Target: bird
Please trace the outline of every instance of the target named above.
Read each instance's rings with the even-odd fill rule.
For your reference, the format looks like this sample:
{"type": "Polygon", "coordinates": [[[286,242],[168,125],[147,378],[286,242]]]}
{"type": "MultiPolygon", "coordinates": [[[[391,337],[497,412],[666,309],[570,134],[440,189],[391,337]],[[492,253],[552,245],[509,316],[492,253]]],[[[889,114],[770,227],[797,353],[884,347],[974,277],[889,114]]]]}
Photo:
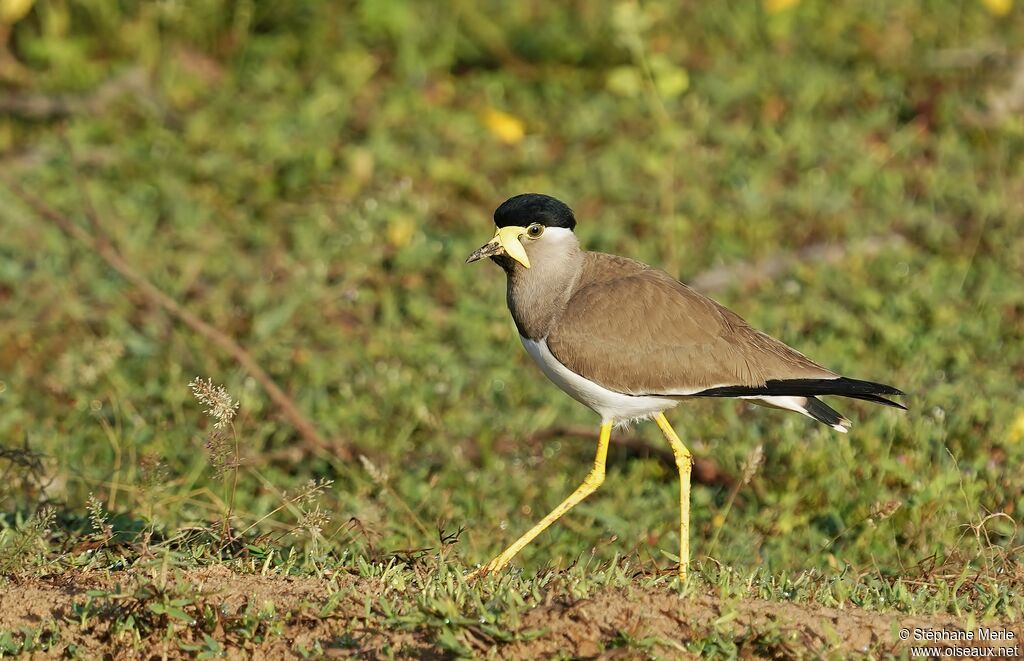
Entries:
{"type": "Polygon", "coordinates": [[[492,214],[496,230],[492,239],[469,255],[466,264],[489,258],[506,273],[506,302],[526,352],[554,384],[601,417],[594,464],[580,485],[546,516],[493,559],[470,574],[471,579],[504,569],[525,546],[603,484],[612,427],[653,418],[671,448],[680,480],[679,579],[685,581],[689,565],[690,478],[693,456],[666,418],[665,411],[693,398],[741,398],[763,406],[799,413],[842,433],[847,432],[852,422],[817,397],[830,394],[907,410],[905,406],[886,397],[905,395],[900,389],[880,383],[845,377],[822,366],[782,342],[758,330],[735,313],[679,281],[665,271],[626,257],[583,250],[575,233],[576,219],[571,207],[556,198],[538,193],[523,193],[507,199],[492,214]]]}

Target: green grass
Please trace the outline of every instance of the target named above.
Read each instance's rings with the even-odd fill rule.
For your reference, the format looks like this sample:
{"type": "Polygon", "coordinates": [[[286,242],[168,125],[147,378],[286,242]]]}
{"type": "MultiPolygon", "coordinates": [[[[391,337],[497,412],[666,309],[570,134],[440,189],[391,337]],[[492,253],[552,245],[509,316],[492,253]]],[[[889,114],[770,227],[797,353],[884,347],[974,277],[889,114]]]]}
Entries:
{"type": "MultiPolygon", "coordinates": [[[[1024,40],[1020,11],[993,16],[981,2],[833,3],[807,0],[776,14],[759,4],[587,3],[573,12],[557,3],[206,3],[42,2],[13,30],[12,47],[32,75],[18,94],[87,98],[98,85],[141,67],[146,85],[96,105],[80,104],[66,119],[0,115],[0,171],[85,225],[86,202],[74,180],[79,169],[105,227],[129,262],[185,307],[242,343],[327,437],[354,447],[366,462],[294,453],[301,439],[237,362],[154,306],[96,256],[37,217],[0,186],[0,510],[7,576],[80,568],[121,569],[172,553],[174,567],[221,563],[284,574],[318,574],[335,565],[382,573],[394,557],[437,563],[416,599],[449,615],[414,608],[408,626],[440,626],[434,620],[524,609],[538,581],[562,580],[569,591],[635,583],[616,558],[652,575],[678,549],[675,471],[612,445],[605,485],[516,559],[524,573],[486,598],[457,585],[460,569],[488,560],[572,490],[587,471],[594,443],[569,437],[538,444],[516,443],[554,424],[593,425],[597,418],[546,382],[521,349],[504,304],[504,277],[489,264],[463,265],[464,256],[491,236],[490,212],[510,194],[531,190],[558,195],[576,208],[583,245],[649,261],[686,280],[711,267],[877,237],[902,237],[878,253],[798,266],[765,283],[718,292],[715,297],[758,326],[839,372],[894,384],[910,393],[907,415],[842,401],[855,428],[843,437],[800,417],[719,401],[682,405],[669,416],[691,449],[736,477],[756,445],[764,444],[764,464],[732,501],[727,487],[696,487],[692,497],[695,584],[733,595],[1019,618],[1024,601],[1020,563],[1024,444],[1024,125],[1019,114],[995,114],[993,97],[1008,90],[1012,61],[998,54],[1024,40]],[[198,375],[223,384],[241,404],[233,424],[241,461],[219,477],[204,446],[212,426],[187,386],[198,375]],[[507,143],[486,120],[489,110],[515,118],[507,143]],[[43,533],[36,513],[42,503],[56,507],[57,521],[43,533]],[[947,55],[964,50],[991,54],[955,67],[947,55]],[[310,480],[334,480],[304,500],[295,497],[310,480]],[[230,504],[230,528],[242,538],[225,540],[221,529],[230,504]],[[565,578],[547,571],[579,563],[565,578]]],[[[656,428],[643,424],[633,432],[661,444],[656,428]]],[[[621,644],[645,645],[626,631],[621,644]]]]}

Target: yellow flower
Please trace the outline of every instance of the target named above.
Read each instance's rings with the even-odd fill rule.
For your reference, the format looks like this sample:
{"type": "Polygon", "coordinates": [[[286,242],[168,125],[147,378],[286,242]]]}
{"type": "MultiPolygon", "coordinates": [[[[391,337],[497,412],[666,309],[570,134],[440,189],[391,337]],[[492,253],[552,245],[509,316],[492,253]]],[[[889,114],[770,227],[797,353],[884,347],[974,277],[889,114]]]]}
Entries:
{"type": "Polygon", "coordinates": [[[511,145],[521,142],[525,135],[525,127],[522,121],[518,118],[510,114],[504,112],[488,108],[482,114],[482,119],[485,125],[496,138],[505,143],[511,145]]]}
{"type": "Polygon", "coordinates": [[[1013,0],[981,0],[986,9],[992,14],[996,16],[1004,16],[1010,13],[1013,7],[1013,0]]]}
{"type": "Polygon", "coordinates": [[[413,219],[403,215],[399,215],[391,220],[387,227],[386,232],[388,243],[395,248],[403,248],[409,244],[414,237],[416,229],[416,225],[413,219]]]}
{"type": "Polygon", "coordinates": [[[23,18],[31,9],[35,0],[0,0],[0,24],[7,25],[12,25],[23,18]]]}
{"type": "Polygon", "coordinates": [[[1007,436],[1009,441],[1015,443],[1024,440],[1024,411],[1022,411],[1011,424],[1008,430],[1007,436]]]}
{"type": "Polygon", "coordinates": [[[764,9],[770,14],[777,14],[794,7],[799,4],[800,0],[763,0],[764,9]]]}

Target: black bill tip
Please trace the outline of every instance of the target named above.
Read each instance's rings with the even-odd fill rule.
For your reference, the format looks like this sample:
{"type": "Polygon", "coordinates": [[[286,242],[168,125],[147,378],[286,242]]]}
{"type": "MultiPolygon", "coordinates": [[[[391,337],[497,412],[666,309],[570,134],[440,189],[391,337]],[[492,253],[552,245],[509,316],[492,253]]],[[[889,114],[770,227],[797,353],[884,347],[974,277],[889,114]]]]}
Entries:
{"type": "Polygon", "coordinates": [[[485,244],[470,254],[465,263],[468,264],[493,255],[495,255],[504,251],[500,244],[495,241],[492,241],[485,244]]]}

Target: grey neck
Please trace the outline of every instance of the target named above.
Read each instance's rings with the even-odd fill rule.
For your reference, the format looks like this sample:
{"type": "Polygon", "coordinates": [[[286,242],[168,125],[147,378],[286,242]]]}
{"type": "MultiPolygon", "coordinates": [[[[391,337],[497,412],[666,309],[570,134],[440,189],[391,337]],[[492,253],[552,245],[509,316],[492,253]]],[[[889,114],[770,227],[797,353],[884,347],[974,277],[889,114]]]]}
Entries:
{"type": "Polygon", "coordinates": [[[538,340],[547,336],[548,332],[561,315],[576,285],[582,270],[584,254],[573,240],[573,245],[565,247],[556,254],[545,255],[539,250],[530,252],[531,268],[527,269],[518,264],[507,270],[507,304],[520,334],[528,339],[538,340]]]}

